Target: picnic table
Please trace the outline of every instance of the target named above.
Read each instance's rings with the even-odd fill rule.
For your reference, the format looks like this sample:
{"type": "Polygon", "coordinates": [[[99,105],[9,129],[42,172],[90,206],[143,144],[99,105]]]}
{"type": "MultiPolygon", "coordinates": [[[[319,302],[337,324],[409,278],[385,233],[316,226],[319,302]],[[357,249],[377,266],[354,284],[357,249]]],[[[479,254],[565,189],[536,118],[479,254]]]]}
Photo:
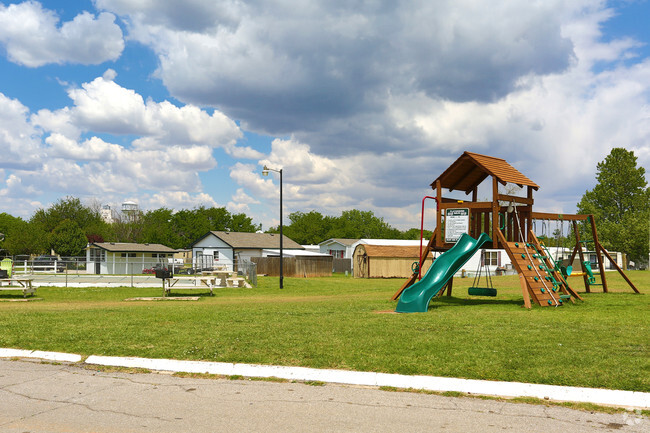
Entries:
{"type": "Polygon", "coordinates": [[[220,280],[218,285],[224,287],[228,286],[227,279],[235,273],[233,271],[229,271],[225,269],[218,269],[216,270],[201,271],[203,276],[215,276],[220,280]]]}
{"type": "Polygon", "coordinates": [[[214,295],[213,290],[216,285],[217,276],[181,277],[175,276],[170,278],[163,278],[164,297],[168,295],[172,289],[177,290],[184,290],[209,289],[210,295],[214,295]]]}
{"type": "Polygon", "coordinates": [[[0,278],[0,291],[21,291],[25,298],[28,294],[35,294],[36,290],[32,284],[32,279],[22,278],[0,278]]]}

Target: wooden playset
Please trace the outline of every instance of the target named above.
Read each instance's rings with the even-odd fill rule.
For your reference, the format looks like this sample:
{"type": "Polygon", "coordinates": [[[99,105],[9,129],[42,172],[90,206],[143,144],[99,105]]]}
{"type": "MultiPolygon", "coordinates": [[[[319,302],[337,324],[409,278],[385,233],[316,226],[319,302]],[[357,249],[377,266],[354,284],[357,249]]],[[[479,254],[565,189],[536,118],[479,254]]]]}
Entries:
{"type": "MultiPolygon", "coordinates": [[[[604,292],[608,291],[603,257],[607,258],[634,291],[640,293],[615,261],[599,242],[593,215],[574,215],[533,212],[533,194],[539,186],[502,159],[470,152],[465,152],[430,185],[435,192],[436,210],[436,228],[420,256],[419,270],[423,261],[433,251],[446,251],[453,247],[460,231],[475,238],[484,232],[492,239],[491,249],[505,249],[519,277],[525,306],[531,308],[531,299],[539,306],[560,306],[563,302],[581,298],[568,284],[567,277],[571,270],[554,261],[550,252],[537,238],[533,229],[535,220],[570,222],[575,239],[575,245],[568,263],[573,263],[575,256],[579,255],[585,289],[588,293],[591,285],[601,285],[604,292]],[[593,243],[601,283],[596,283],[589,261],[585,259],[579,229],[578,222],[589,224],[592,239],[588,242],[593,243]],[[493,194],[491,201],[478,201],[478,186],[489,177],[493,194]],[[526,191],[526,196],[521,196],[499,192],[500,185],[513,184],[526,191]],[[442,189],[461,191],[471,197],[468,201],[443,197],[442,189]]],[[[397,300],[405,289],[414,284],[420,275],[416,270],[391,299],[397,300]]],[[[453,285],[453,276],[436,297],[446,292],[450,297],[453,285]]]]}

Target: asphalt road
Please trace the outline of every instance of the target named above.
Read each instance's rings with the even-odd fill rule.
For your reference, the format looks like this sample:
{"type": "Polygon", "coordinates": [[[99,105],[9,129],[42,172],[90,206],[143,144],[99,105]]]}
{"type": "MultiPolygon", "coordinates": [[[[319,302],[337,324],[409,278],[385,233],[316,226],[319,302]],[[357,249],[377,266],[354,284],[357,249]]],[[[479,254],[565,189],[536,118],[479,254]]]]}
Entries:
{"type": "Polygon", "coordinates": [[[646,432],[650,430],[650,420],[632,412],[609,414],[570,410],[561,407],[521,404],[470,398],[455,398],[426,394],[384,391],[371,388],[331,385],[322,386],[299,383],[240,380],[183,378],[159,373],[140,373],[104,372],[64,363],[45,363],[35,360],[6,360],[0,360],[0,431],[21,433],[92,432],[319,432],[520,432],[646,432]]]}

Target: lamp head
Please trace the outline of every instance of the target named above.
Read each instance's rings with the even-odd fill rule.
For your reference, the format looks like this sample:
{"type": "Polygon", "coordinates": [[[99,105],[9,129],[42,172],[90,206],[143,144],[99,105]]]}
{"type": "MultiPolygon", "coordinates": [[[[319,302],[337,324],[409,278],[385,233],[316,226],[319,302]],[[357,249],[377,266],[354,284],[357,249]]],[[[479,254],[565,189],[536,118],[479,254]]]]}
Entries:
{"type": "Polygon", "coordinates": [[[265,165],[263,168],[262,175],[264,176],[268,176],[269,172],[269,170],[267,166],[265,165]]]}

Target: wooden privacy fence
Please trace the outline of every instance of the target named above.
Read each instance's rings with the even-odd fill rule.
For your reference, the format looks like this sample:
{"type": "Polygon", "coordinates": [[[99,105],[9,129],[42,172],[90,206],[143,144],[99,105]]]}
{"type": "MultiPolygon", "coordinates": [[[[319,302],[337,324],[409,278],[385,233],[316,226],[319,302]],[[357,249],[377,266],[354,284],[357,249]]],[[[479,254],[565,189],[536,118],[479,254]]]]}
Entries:
{"type": "Polygon", "coordinates": [[[338,273],[345,273],[346,271],[351,274],[352,270],[352,259],[348,258],[334,258],[333,261],[333,272],[338,273]]]}
{"type": "MultiPolygon", "coordinates": [[[[302,278],[328,276],[332,275],[332,256],[308,257],[301,256],[297,257],[283,257],[283,275],[289,277],[304,277],[302,278]]],[[[250,260],[257,264],[257,275],[280,276],[280,257],[254,257],[250,260]]]]}

